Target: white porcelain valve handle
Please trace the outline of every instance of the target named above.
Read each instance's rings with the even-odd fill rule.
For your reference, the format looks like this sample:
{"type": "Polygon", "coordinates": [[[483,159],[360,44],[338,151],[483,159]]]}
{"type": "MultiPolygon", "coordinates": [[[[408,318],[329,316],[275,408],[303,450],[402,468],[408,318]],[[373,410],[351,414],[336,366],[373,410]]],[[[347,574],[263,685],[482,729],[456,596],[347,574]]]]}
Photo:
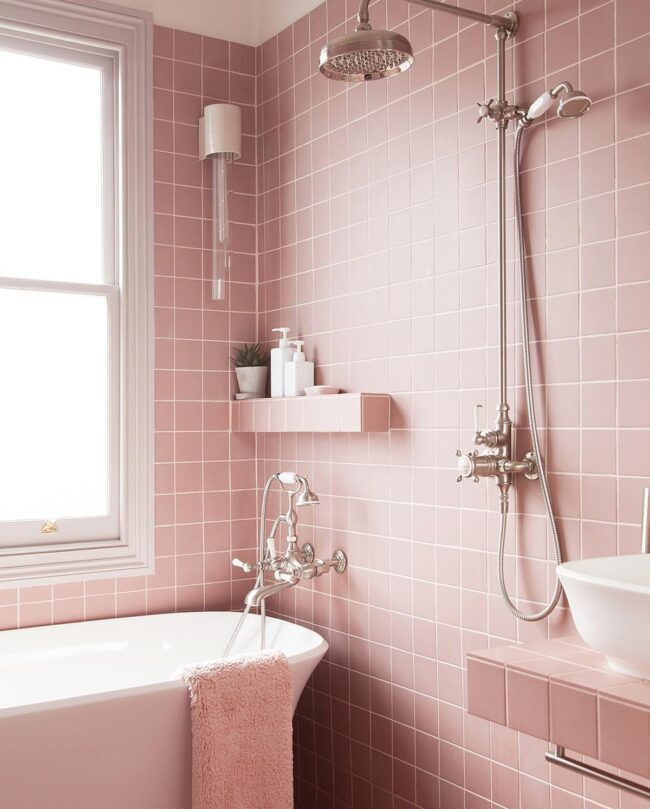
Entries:
{"type": "Polygon", "coordinates": [[[245,562],[238,558],[234,558],[231,563],[233,567],[241,568],[243,572],[249,573],[259,568],[259,565],[245,562]]]}
{"type": "Polygon", "coordinates": [[[474,431],[477,435],[482,432],[484,428],[483,413],[483,406],[480,404],[476,404],[474,407],[474,431]]]}

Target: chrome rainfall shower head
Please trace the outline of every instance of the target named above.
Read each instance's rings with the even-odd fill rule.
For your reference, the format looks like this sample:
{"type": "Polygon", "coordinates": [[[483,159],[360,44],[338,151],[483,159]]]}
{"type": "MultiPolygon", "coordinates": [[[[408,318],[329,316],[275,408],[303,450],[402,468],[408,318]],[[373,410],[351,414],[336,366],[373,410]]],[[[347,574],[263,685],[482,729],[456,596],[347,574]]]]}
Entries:
{"type": "Polygon", "coordinates": [[[362,29],[326,44],[322,49],[320,57],[320,71],[327,78],[340,81],[359,82],[383,78],[403,72],[411,66],[414,60],[410,42],[399,33],[382,30],[362,29]]]}
{"type": "Polygon", "coordinates": [[[580,117],[589,111],[592,103],[590,98],[580,90],[574,90],[571,83],[564,81],[551,90],[544,93],[535,100],[530,106],[523,119],[523,123],[530,123],[547,112],[553,105],[558,98],[557,115],[562,118],[575,118],[580,117]]]}
{"type": "Polygon", "coordinates": [[[373,30],[369,24],[368,0],[362,0],[357,19],[358,23],[353,33],[345,35],[323,46],[320,56],[320,71],[327,78],[340,81],[357,82],[380,79],[406,71],[414,62],[412,47],[408,39],[399,33],[383,30],[373,30]]]}

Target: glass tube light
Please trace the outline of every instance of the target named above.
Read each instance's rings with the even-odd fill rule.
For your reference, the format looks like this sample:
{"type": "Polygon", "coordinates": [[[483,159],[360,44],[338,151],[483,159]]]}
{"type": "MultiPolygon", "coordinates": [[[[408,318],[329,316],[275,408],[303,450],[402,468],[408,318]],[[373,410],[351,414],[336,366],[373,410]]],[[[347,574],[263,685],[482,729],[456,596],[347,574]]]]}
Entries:
{"type": "Polygon", "coordinates": [[[225,300],[231,265],[231,253],[229,207],[228,203],[230,164],[241,156],[241,111],[239,107],[229,104],[213,104],[207,106],[199,123],[199,151],[201,160],[210,159],[212,162],[211,281],[211,296],[213,300],[225,300]]]}
{"type": "Polygon", "coordinates": [[[228,202],[229,182],[229,165],[232,161],[232,153],[221,153],[212,158],[212,192],[213,196],[212,207],[212,259],[211,264],[212,300],[224,300],[226,296],[226,286],[230,273],[231,266],[229,209],[228,202]]]}

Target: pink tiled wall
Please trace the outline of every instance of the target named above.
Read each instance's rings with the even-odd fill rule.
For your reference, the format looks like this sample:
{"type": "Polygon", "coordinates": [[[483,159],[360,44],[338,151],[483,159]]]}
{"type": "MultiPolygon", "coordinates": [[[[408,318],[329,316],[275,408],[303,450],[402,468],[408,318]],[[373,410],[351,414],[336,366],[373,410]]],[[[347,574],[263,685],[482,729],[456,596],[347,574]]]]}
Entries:
{"type": "Polygon", "coordinates": [[[102,580],[0,591],[0,628],[178,610],[231,607],[230,552],[241,545],[255,529],[254,442],[252,435],[229,435],[228,412],[232,381],[228,365],[231,342],[249,340],[255,331],[256,236],[255,231],[255,50],[249,47],[162,28],[155,29],[154,101],[155,177],[156,479],[156,572],[153,576],[102,580]],[[233,169],[232,227],[235,277],[227,304],[211,302],[208,279],[211,199],[209,169],[198,162],[198,119],[204,104],[215,101],[231,101],[240,105],[243,113],[243,155],[233,169]]]}
{"type": "MultiPolygon", "coordinates": [[[[373,26],[395,28],[410,37],[416,51],[416,66],[404,76],[352,87],[324,80],[317,72],[318,53],[326,38],[352,29],[356,0],[330,0],[260,48],[258,154],[259,335],[269,340],[271,327],[286,326],[303,336],[318,365],[318,381],[349,389],[392,393],[393,430],[381,435],[259,435],[259,486],[268,472],[289,467],[308,474],[323,503],[312,513],[301,512],[302,538],[313,540],[319,555],[339,546],[350,552],[349,572],[282,593],[279,611],[314,626],[330,640],[331,650],[304,696],[297,722],[298,806],[448,809],[638,807],[639,800],[546,766],[543,742],[466,715],[465,652],[507,642],[572,633],[565,608],[538,625],[517,624],[503,606],[496,585],[497,514],[494,485],[455,484],[455,449],[471,449],[472,404],[484,403],[490,420],[496,403],[497,366],[495,133],[492,126],[476,124],[476,102],[495,94],[495,45],[490,31],[398,0],[380,0],[371,5],[373,26]]],[[[594,96],[593,110],[581,122],[548,118],[531,129],[526,140],[524,191],[536,334],[543,338],[533,346],[541,421],[553,428],[544,441],[564,548],[570,559],[637,550],[642,487],[650,473],[650,267],[650,4],[642,0],[521,0],[521,31],[508,47],[508,95],[524,105],[562,78],[594,96]]],[[[548,596],[554,575],[539,488],[525,481],[518,486],[508,538],[507,579],[524,608],[533,610],[548,596]]],[[[514,267],[509,263],[510,378],[514,421],[525,427],[521,360],[516,341],[514,267]]],[[[503,9],[495,0],[465,0],[466,5],[492,12],[503,9]]],[[[517,439],[520,453],[530,447],[524,429],[517,439]]],[[[513,219],[509,219],[509,256],[513,256],[513,219]]]]}
{"type": "MultiPolygon", "coordinates": [[[[258,50],[164,29],[156,29],[156,291],[157,573],[151,577],[0,591],[0,627],[160,611],[237,605],[248,584],[228,568],[231,551],[253,547],[256,497],[266,474],[281,467],[309,473],[322,505],[300,513],[302,539],[314,541],[319,556],[341,546],[350,554],[349,572],[283,593],[277,604],[284,615],[313,625],[329,639],[332,649],[307,690],[297,717],[298,807],[518,809],[638,809],[639,800],[546,766],[543,742],[465,714],[464,654],[471,649],[573,632],[566,610],[537,626],[517,625],[504,609],[496,589],[496,518],[493,486],[455,483],[454,450],[470,448],[472,404],[482,401],[490,416],[496,401],[495,131],[476,122],[475,102],[494,94],[494,43],[488,30],[394,0],[372,3],[373,23],[406,32],[416,48],[417,66],[404,76],[352,88],[325,81],[315,70],[325,36],[351,29],[356,0],[330,0],[258,50]],[[394,427],[389,434],[229,434],[226,414],[232,383],[226,362],[231,342],[270,337],[270,328],[284,324],[301,333],[318,364],[318,380],[350,389],[392,393],[394,427]],[[232,100],[244,110],[245,151],[234,172],[235,280],[227,306],[210,302],[207,280],[209,194],[207,175],[197,163],[197,119],[207,100],[232,100]]],[[[546,382],[536,387],[543,421],[554,428],[544,440],[565,549],[571,558],[636,550],[642,484],[649,474],[650,376],[650,5],[642,0],[521,0],[521,32],[508,46],[510,95],[523,104],[565,77],[594,97],[594,110],[580,122],[549,119],[529,131],[524,183],[537,342],[533,354],[546,382]]],[[[506,572],[514,592],[531,608],[547,596],[553,580],[539,490],[526,482],[514,502],[506,572]]],[[[510,350],[513,418],[525,426],[520,354],[510,350]]],[[[464,0],[479,9],[502,10],[493,0],[464,0]]],[[[515,289],[511,281],[509,320],[513,337],[515,289]]]]}

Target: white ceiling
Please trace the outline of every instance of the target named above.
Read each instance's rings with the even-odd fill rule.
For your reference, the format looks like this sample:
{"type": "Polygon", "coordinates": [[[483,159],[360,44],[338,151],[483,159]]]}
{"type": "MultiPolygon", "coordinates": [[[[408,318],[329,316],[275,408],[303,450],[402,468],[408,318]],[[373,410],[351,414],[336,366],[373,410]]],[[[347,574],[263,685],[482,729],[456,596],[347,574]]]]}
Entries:
{"type": "Polygon", "coordinates": [[[120,5],[135,7],[153,12],[155,23],[161,25],[255,46],[259,45],[319,5],[324,0],[113,0],[120,5]]]}

